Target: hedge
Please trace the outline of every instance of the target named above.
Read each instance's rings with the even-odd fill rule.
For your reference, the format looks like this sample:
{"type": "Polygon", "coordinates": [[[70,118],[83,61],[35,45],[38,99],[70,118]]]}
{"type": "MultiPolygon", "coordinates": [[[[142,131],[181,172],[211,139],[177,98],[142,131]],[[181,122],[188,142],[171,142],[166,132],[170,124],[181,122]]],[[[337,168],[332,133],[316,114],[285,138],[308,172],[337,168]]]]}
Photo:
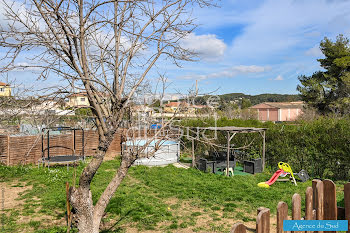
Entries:
{"type": "MultiPolygon", "coordinates": [[[[224,118],[217,120],[216,125],[221,126],[261,127],[267,128],[266,135],[266,162],[272,169],[276,169],[278,161],[288,162],[296,173],[305,168],[311,177],[318,178],[329,178],[335,180],[343,180],[350,179],[350,117],[343,118],[321,117],[312,121],[300,121],[291,123],[275,123],[269,122],[263,123],[256,120],[245,120],[237,119],[231,120],[224,118]]],[[[254,140],[252,146],[245,151],[252,156],[257,154],[261,154],[262,146],[260,134],[241,134],[234,137],[235,147],[239,147],[250,141],[254,140]]],[[[181,126],[188,126],[193,127],[202,126],[215,126],[215,119],[210,119],[202,120],[198,119],[196,120],[185,120],[181,122],[181,126]]],[[[201,153],[204,149],[208,149],[208,145],[198,142],[196,152],[201,153]]],[[[224,135],[218,134],[217,143],[225,145],[226,141],[224,135]]],[[[184,136],[185,147],[190,148],[190,145],[184,136]]]]}

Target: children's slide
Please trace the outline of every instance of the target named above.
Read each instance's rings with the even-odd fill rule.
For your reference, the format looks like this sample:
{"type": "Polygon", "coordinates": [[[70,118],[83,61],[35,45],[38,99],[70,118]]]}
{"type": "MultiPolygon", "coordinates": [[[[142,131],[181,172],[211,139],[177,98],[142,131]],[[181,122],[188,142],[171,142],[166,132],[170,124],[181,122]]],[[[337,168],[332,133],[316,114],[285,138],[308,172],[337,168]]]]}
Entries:
{"type": "Polygon", "coordinates": [[[265,182],[263,182],[270,186],[271,185],[277,180],[280,175],[284,173],[285,172],[281,169],[280,169],[276,171],[270,179],[271,180],[269,180],[265,182]]]}
{"type": "Polygon", "coordinates": [[[295,185],[297,185],[294,177],[293,172],[291,168],[287,163],[279,162],[278,164],[279,170],[276,171],[268,181],[259,183],[258,184],[259,187],[268,188],[274,183],[275,183],[278,178],[278,177],[282,176],[282,177],[287,175],[288,173],[291,177],[292,181],[295,185]]]}

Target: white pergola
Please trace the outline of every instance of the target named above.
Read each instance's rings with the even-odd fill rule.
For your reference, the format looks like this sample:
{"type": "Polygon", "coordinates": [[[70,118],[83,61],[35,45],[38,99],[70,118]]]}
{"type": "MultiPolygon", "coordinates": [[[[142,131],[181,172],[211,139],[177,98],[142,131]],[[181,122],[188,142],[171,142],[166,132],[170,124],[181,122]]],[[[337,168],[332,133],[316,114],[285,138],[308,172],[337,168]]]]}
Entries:
{"type": "MultiPolygon", "coordinates": [[[[229,176],[230,148],[231,142],[235,135],[239,133],[259,133],[261,136],[263,140],[262,161],[262,166],[264,171],[265,163],[265,155],[266,151],[265,144],[266,135],[265,133],[267,129],[267,128],[242,127],[230,126],[226,126],[224,127],[190,127],[193,129],[197,129],[197,135],[199,135],[199,131],[204,130],[217,131],[222,132],[226,132],[227,146],[227,164],[226,175],[229,176]]],[[[194,149],[194,138],[192,138],[192,165],[193,167],[195,162],[194,149]]]]}

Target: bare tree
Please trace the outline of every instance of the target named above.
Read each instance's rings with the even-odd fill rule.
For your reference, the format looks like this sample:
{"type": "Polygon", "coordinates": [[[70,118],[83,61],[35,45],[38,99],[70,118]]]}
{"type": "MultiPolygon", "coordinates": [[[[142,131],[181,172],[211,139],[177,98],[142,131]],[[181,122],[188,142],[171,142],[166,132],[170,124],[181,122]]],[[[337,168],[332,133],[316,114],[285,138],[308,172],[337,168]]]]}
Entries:
{"type": "Polygon", "coordinates": [[[14,80],[9,81],[7,76],[6,79],[6,88],[9,89],[7,96],[0,96],[0,120],[1,124],[4,129],[3,133],[11,134],[24,133],[20,126],[23,122],[27,123],[29,120],[32,126],[33,132],[29,132],[27,133],[39,132],[42,125],[49,125],[55,122],[57,122],[60,117],[54,114],[50,114],[48,110],[54,109],[56,101],[50,101],[44,97],[40,98],[32,96],[33,92],[31,92],[32,88],[30,87],[26,87],[22,84],[19,83],[14,80]]]}
{"type": "Polygon", "coordinates": [[[53,77],[62,78],[62,86],[55,90],[62,94],[71,92],[72,86],[76,89],[86,92],[94,117],[99,136],[99,143],[95,155],[84,169],[80,177],[78,187],[71,187],[69,200],[75,212],[75,221],[80,232],[98,232],[101,220],[107,205],[138,155],[138,153],[127,153],[122,156],[120,167],[95,205],[93,204],[90,183],[100,166],[112,140],[121,123],[130,99],[141,85],[151,69],[161,57],[165,58],[177,64],[180,60],[191,61],[194,54],[181,46],[181,40],[196,27],[190,15],[193,5],[206,6],[210,5],[212,1],[200,0],[165,0],[161,1],[115,0],[27,0],[20,3],[3,0],[7,25],[0,25],[0,46],[8,49],[2,60],[3,64],[0,71],[5,72],[20,68],[35,68],[41,79],[48,79],[53,77]],[[26,62],[17,62],[23,52],[26,56],[26,62]]]}

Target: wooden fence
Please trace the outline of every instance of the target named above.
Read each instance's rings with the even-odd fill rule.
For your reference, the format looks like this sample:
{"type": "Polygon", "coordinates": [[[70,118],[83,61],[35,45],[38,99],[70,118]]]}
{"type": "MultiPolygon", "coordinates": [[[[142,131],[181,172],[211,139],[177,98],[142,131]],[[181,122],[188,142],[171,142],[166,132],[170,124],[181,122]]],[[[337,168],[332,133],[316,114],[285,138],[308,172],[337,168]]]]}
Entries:
{"type": "MultiPolygon", "coordinates": [[[[39,159],[42,157],[42,146],[44,149],[44,155],[47,156],[47,139],[46,134],[43,141],[41,139],[41,135],[24,136],[8,135],[0,135],[0,163],[8,166],[30,164],[37,164],[39,159]]],[[[122,129],[117,131],[112,142],[111,143],[106,154],[105,159],[112,159],[117,156],[120,155],[122,150],[121,145],[124,140],[135,138],[146,138],[154,136],[157,132],[157,130],[148,129],[142,130],[130,128],[132,129],[122,129]]],[[[94,156],[97,147],[99,139],[97,131],[93,130],[88,130],[84,131],[84,145],[82,145],[82,132],[77,129],[75,137],[75,155],[81,155],[84,147],[84,156],[94,156]]],[[[69,155],[73,153],[74,145],[74,140],[72,131],[65,134],[55,135],[50,135],[50,156],[65,155],[69,155]]],[[[168,135],[171,135],[172,132],[166,131],[162,132],[158,132],[168,135]]]]}
{"type": "MultiPolygon", "coordinates": [[[[288,205],[284,202],[279,202],[277,206],[277,220],[276,233],[283,233],[283,220],[291,219],[292,220],[348,220],[348,229],[350,229],[350,182],[344,185],[344,207],[338,207],[336,197],[336,186],[332,180],[312,180],[312,187],[307,187],[305,194],[305,214],[302,218],[301,203],[301,196],[298,194],[294,194],[292,198],[292,207],[291,211],[292,215],[289,219],[288,212],[288,205]]],[[[262,207],[258,208],[258,214],[256,220],[256,233],[269,233],[272,229],[270,225],[270,209],[262,207]]],[[[231,233],[246,233],[246,227],[241,223],[236,223],[231,230],[231,233]]],[[[310,233],[313,231],[304,231],[306,233],[310,233]]],[[[298,233],[302,231],[295,231],[293,233],[298,233]]],[[[318,231],[318,233],[322,233],[324,232],[318,231]]]]}
{"type": "MultiPolygon", "coordinates": [[[[42,156],[42,147],[44,147],[45,156],[47,156],[47,139],[46,134],[43,141],[41,139],[41,135],[26,136],[4,135],[0,135],[0,163],[9,166],[23,164],[36,164],[42,156]]],[[[50,156],[65,155],[69,155],[73,153],[74,145],[74,141],[73,134],[70,132],[66,134],[56,135],[50,135],[50,156]]],[[[82,155],[82,151],[84,146],[84,155],[89,156],[94,155],[98,144],[98,135],[96,131],[92,130],[86,130],[84,133],[84,145],[82,145],[82,131],[76,131],[76,144],[75,155],[82,155]]],[[[119,130],[115,135],[115,136],[106,154],[106,159],[111,159],[113,158],[121,153],[121,133],[119,130]]]]}

